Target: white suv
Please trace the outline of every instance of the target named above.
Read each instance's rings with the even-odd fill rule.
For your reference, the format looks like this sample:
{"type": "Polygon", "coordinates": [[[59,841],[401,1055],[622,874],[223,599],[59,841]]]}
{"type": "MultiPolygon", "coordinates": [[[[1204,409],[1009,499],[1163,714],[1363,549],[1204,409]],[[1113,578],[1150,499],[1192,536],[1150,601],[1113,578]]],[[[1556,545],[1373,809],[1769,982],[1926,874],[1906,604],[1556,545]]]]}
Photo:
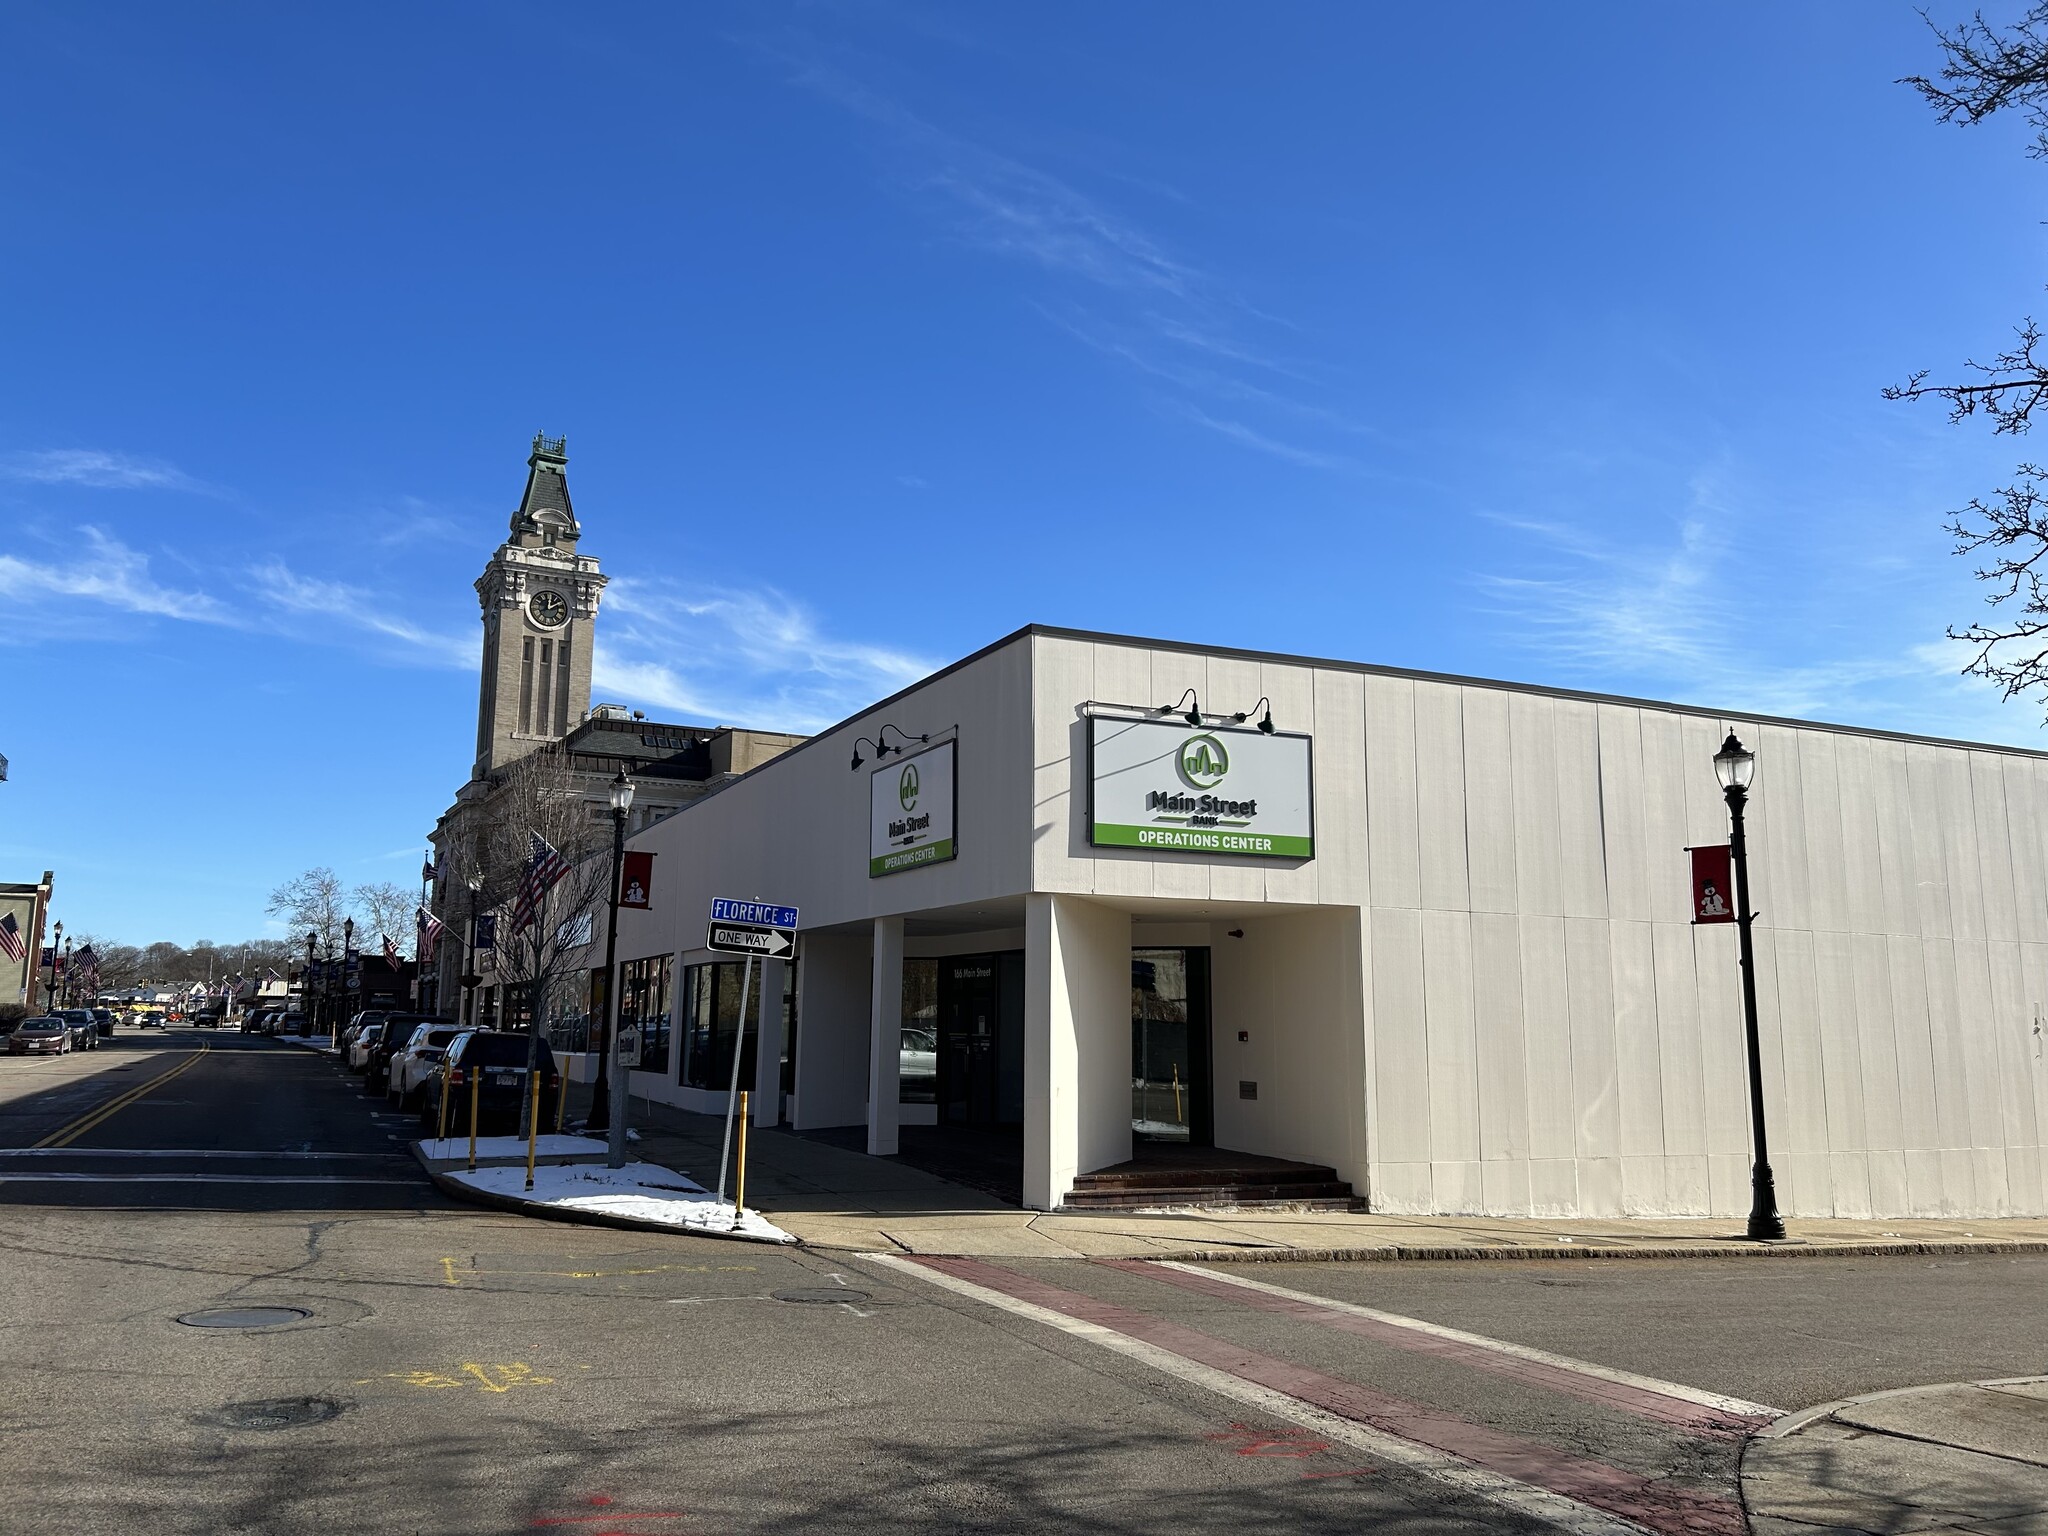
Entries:
{"type": "Polygon", "coordinates": [[[421,1024],[415,1028],[407,1041],[391,1056],[386,1098],[404,1108],[415,1107],[428,1082],[439,1069],[447,1047],[464,1030],[454,1025],[421,1024]]]}

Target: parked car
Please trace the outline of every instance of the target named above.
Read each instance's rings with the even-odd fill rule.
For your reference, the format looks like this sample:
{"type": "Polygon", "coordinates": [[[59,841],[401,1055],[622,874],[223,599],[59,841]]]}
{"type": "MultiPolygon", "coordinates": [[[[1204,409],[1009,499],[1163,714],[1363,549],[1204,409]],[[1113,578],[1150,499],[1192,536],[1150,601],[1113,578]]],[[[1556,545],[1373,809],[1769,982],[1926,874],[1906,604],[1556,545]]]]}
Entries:
{"type": "Polygon", "coordinates": [[[441,1025],[453,1029],[459,1029],[458,1021],[417,1013],[391,1012],[385,1016],[383,1027],[378,1037],[366,1050],[364,1070],[366,1091],[383,1092],[387,1089],[390,1059],[399,1051],[403,1049],[418,1026],[425,1024],[441,1025]]]}
{"type": "Polygon", "coordinates": [[[96,1008],[91,1010],[96,1023],[98,1034],[104,1038],[113,1037],[116,1025],[116,1017],[110,1009],[96,1008]]]}
{"type": "Polygon", "coordinates": [[[97,1023],[90,1009],[66,1009],[59,1014],[71,1031],[71,1049],[97,1049],[98,1039],[97,1023]]]}
{"type": "Polygon", "coordinates": [[[386,1097],[404,1110],[414,1107],[430,1079],[438,1069],[447,1047],[462,1031],[459,1025],[449,1023],[419,1023],[391,1058],[387,1070],[386,1097]]]}
{"type": "MultiPolygon", "coordinates": [[[[530,1040],[526,1033],[505,1033],[470,1030],[459,1033],[449,1045],[438,1072],[431,1077],[420,1101],[421,1126],[429,1136],[440,1126],[442,1098],[448,1101],[447,1129],[450,1137],[470,1134],[469,1113],[474,1090],[478,1134],[509,1134],[518,1128],[522,1103],[530,1096],[526,1066],[530,1040]]],[[[550,1046],[542,1041],[537,1049],[540,1077],[540,1125],[552,1125],[561,1087],[550,1046]]]]}
{"type": "Polygon", "coordinates": [[[345,1061],[351,1071],[361,1074],[367,1074],[369,1067],[369,1054],[378,1042],[385,1028],[383,1019],[359,1025],[347,1039],[345,1061]]]}
{"type": "Polygon", "coordinates": [[[7,1038],[8,1052],[15,1055],[43,1055],[66,1054],[72,1049],[72,1028],[62,1017],[46,1015],[26,1018],[19,1023],[7,1038]]]}

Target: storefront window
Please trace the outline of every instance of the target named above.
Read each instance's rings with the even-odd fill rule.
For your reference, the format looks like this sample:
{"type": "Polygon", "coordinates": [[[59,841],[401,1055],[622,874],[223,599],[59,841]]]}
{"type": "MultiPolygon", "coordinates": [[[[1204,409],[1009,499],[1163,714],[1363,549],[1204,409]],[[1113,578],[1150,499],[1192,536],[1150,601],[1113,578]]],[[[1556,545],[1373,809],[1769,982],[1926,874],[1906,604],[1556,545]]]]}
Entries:
{"type": "Polygon", "coordinates": [[[900,1101],[906,1103],[936,1103],[939,962],[934,959],[907,958],[903,963],[903,985],[900,1045],[900,1101]]]}
{"type": "Polygon", "coordinates": [[[671,1027],[671,995],[672,957],[665,955],[628,962],[621,966],[620,1026],[638,1028],[640,1043],[639,1070],[667,1073],[671,1027]]]}
{"type": "MultiPolygon", "coordinates": [[[[678,1081],[686,1086],[723,1091],[731,1086],[735,1042],[741,1050],[741,1087],[751,1087],[755,1036],[752,1017],[742,1035],[739,1018],[743,982],[741,961],[687,966],[681,991],[680,1028],[682,1047],[678,1081]]],[[[755,1001],[750,998],[747,1013],[756,1014],[755,1001]]]]}

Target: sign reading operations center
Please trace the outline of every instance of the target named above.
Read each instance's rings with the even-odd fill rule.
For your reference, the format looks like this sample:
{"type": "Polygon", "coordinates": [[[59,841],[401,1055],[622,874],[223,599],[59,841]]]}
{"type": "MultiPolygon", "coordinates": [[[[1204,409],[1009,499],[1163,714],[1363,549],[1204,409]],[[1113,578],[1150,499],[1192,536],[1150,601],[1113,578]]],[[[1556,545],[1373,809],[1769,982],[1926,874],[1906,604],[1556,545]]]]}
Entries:
{"type": "Polygon", "coordinates": [[[956,857],[955,830],[956,799],[955,740],[946,740],[881,765],[871,774],[871,820],[870,877],[877,877],[928,864],[948,861],[956,857]]]}
{"type": "Polygon", "coordinates": [[[1303,860],[1314,856],[1312,741],[1308,736],[1209,726],[1191,727],[1179,719],[1137,719],[1090,716],[1090,840],[1093,845],[1303,860]]]}

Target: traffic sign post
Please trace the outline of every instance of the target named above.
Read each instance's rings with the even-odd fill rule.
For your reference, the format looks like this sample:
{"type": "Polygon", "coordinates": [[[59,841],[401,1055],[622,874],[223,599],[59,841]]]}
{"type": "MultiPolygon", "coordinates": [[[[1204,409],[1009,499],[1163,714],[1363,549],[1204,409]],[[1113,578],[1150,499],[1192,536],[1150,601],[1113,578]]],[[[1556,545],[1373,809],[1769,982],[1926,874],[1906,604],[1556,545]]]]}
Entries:
{"type": "MultiPolygon", "coordinates": [[[[706,947],[714,952],[741,955],[743,962],[743,977],[724,1135],[720,1155],[717,1204],[724,1205],[728,1156],[731,1150],[734,1116],[740,1100],[739,1080],[755,956],[764,960],[763,978],[766,982],[765,960],[789,955],[794,948],[800,910],[793,906],[722,898],[713,900],[706,947]]],[[[736,1229],[742,1216],[737,1191],[731,1216],[736,1229]]]]}

